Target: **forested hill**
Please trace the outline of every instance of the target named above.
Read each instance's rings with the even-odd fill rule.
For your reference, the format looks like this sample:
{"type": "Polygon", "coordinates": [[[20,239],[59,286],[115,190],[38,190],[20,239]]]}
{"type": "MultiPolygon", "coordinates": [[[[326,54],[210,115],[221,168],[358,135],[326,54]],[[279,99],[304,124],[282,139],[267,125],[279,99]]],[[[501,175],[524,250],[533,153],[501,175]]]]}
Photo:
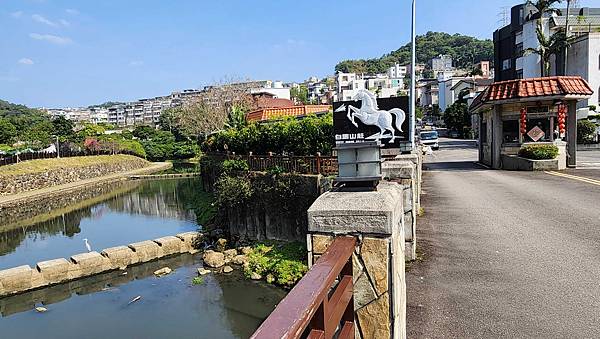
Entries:
{"type": "Polygon", "coordinates": [[[40,110],[30,108],[26,106],[18,104],[14,104],[0,99],[0,117],[11,115],[24,114],[41,114],[40,110]]]}
{"type": "MultiPolygon", "coordinates": [[[[476,38],[459,34],[452,35],[447,33],[439,32],[429,32],[424,35],[420,35],[416,37],[416,41],[417,63],[422,63],[427,64],[432,58],[442,54],[451,55],[454,61],[454,67],[468,69],[470,69],[474,63],[484,60],[493,61],[494,51],[492,40],[480,40],[476,38]]],[[[410,63],[411,55],[411,45],[408,43],[398,49],[386,54],[379,58],[352,60],[346,60],[342,61],[335,66],[335,71],[361,73],[383,73],[395,63],[404,64],[410,63]]]]}

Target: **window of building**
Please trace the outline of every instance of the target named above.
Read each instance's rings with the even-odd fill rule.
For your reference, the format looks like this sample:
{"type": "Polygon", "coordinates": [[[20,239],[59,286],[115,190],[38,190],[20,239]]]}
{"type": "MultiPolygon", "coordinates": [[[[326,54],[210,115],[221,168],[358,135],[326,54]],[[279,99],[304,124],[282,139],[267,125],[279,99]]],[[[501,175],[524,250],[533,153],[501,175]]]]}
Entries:
{"type": "MultiPolygon", "coordinates": [[[[529,119],[527,122],[527,132],[531,131],[536,126],[540,128],[544,132],[544,136],[540,139],[536,141],[551,141],[551,135],[552,131],[550,131],[550,118],[541,118],[539,119],[529,119]]],[[[528,142],[534,141],[528,135],[524,135],[524,141],[526,142],[530,141],[528,142]]]]}
{"type": "Polygon", "coordinates": [[[487,123],[483,121],[480,127],[480,131],[479,131],[481,138],[481,142],[483,143],[487,143],[487,123]]]}
{"type": "Polygon", "coordinates": [[[519,43],[515,46],[515,57],[518,58],[523,56],[523,42],[519,43]]]}
{"type": "Polygon", "coordinates": [[[511,68],[511,63],[512,65],[511,61],[513,60],[509,59],[505,59],[504,61],[503,59],[502,66],[502,70],[507,70],[511,68]]]}
{"type": "Polygon", "coordinates": [[[505,120],[507,121],[503,121],[502,130],[503,139],[503,143],[518,143],[519,141],[519,121],[517,120],[505,120]]]}
{"type": "Polygon", "coordinates": [[[523,70],[521,69],[522,70],[518,70],[516,73],[516,78],[519,79],[523,79],[523,70]]]}

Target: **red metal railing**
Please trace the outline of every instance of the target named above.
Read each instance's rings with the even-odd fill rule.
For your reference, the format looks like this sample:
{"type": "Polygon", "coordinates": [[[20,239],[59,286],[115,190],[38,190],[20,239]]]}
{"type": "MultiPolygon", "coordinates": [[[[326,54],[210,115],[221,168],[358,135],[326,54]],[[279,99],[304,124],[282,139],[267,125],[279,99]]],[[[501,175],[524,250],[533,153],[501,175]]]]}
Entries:
{"type": "Polygon", "coordinates": [[[275,167],[279,167],[288,172],[304,174],[315,174],[330,175],[338,173],[338,167],[337,158],[332,156],[292,156],[270,155],[240,155],[216,153],[208,153],[211,157],[223,160],[228,159],[232,159],[245,160],[252,171],[266,171],[275,167]]]}
{"type": "Polygon", "coordinates": [[[352,268],[352,255],[356,242],[355,237],[338,237],[334,241],[307,273],[278,305],[268,318],[264,321],[251,338],[259,339],[302,338],[300,337],[332,339],[337,333],[337,338],[354,338],[354,314],[352,268]]]}

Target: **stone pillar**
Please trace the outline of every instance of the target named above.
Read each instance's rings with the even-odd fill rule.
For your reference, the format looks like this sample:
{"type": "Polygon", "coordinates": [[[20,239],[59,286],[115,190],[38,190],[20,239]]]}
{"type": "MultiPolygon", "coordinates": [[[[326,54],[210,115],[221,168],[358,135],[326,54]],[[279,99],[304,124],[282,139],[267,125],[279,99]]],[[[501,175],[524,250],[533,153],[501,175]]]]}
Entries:
{"type": "Polygon", "coordinates": [[[502,113],[501,105],[494,105],[492,113],[492,135],[491,162],[492,168],[497,169],[501,169],[501,149],[503,141],[502,134],[503,129],[502,126],[502,122],[501,111],[502,113]]]}
{"type": "Polygon", "coordinates": [[[401,184],[390,182],[381,182],[376,191],[357,192],[345,191],[330,191],[319,197],[308,210],[309,223],[307,240],[309,265],[316,261],[332,242],[336,236],[344,236],[351,235],[357,237],[357,246],[352,257],[353,263],[354,299],[356,338],[406,338],[406,299],[404,239],[404,229],[403,190],[401,184]]]}
{"type": "Polygon", "coordinates": [[[391,161],[387,160],[382,165],[382,172],[385,179],[398,183],[402,186],[404,221],[405,251],[406,260],[416,260],[416,239],[417,217],[420,206],[418,202],[420,185],[419,184],[420,172],[417,166],[418,162],[414,163],[406,160],[395,160],[391,161]]]}
{"type": "Polygon", "coordinates": [[[577,163],[577,101],[573,100],[568,101],[567,124],[567,166],[572,168],[576,167],[577,163]]]}

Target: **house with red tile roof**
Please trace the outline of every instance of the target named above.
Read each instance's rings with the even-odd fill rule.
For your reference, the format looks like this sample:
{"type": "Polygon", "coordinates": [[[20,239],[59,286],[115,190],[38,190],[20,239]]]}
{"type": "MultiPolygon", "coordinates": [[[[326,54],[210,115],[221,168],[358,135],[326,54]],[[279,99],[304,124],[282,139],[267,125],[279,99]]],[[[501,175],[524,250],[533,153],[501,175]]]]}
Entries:
{"type": "Polygon", "coordinates": [[[493,83],[474,99],[469,108],[470,112],[479,116],[479,162],[496,169],[512,169],[519,151],[523,145],[538,144],[553,144],[559,147],[559,155],[556,162],[556,169],[576,166],[577,131],[577,102],[591,98],[593,91],[588,82],[579,76],[556,76],[548,77],[508,80],[493,83]]]}

